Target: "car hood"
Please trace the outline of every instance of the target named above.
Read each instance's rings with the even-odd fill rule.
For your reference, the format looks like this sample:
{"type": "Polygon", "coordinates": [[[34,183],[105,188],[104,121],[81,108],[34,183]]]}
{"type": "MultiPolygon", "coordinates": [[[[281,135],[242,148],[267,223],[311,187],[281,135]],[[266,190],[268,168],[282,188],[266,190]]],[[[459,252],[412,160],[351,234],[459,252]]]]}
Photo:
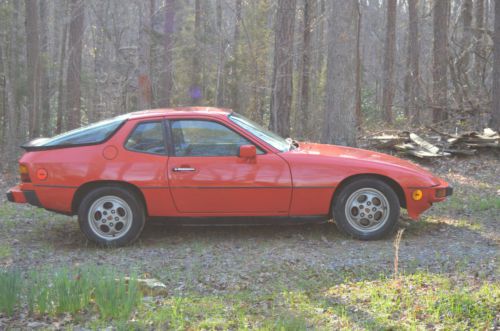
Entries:
{"type": "Polygon", "coordinates": [[[434,183],[436,184],[440,183],[439,179],[430,172],[423,168],[409,161],[398,158],[387,154],[355,148],[341,146],[302,142],[301,141],[298,148],[293,151],[295,153],[300,153],[304,154],[317,155],[321,157],[349,159],[355,160],[359,162],[377,164],[407,170],[431,178],[434,183]]]}

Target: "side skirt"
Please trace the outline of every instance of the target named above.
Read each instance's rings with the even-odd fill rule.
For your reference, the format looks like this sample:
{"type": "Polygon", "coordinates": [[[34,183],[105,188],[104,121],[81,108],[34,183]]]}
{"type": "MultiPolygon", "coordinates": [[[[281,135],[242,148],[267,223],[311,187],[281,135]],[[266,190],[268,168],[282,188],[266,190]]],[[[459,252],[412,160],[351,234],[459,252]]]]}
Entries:
{"type": "Polygon", "coordinates": [[[280,217],[259,217],[255,216],[233,217],[178,217],[174,218],[168,217],[149,217],[147,221],[160,222],[167,224],[190,226],[210,226],[214,225],[218,226],[257,225],[296,225],[316,223],[323,223],[328,221],[329,217],[325,215],[318,215],[316,216],[294,216],[288,217],[284,216],[280,217]]]}

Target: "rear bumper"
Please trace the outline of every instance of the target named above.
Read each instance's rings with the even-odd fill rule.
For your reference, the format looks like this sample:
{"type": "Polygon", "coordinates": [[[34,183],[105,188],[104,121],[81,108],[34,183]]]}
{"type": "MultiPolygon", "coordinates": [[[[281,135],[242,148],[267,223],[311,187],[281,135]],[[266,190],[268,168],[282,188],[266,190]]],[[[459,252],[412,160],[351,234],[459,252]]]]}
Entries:
{"type": "Polygon", "coordinates": [[[34,206],[41,207],[41,204],[39,199],[35,191],[31,190],[22,190],[17,186],[13,188],[12,188],[6,193],[7,199],[9,202],[18,203],[28,203],[34,206]]]}

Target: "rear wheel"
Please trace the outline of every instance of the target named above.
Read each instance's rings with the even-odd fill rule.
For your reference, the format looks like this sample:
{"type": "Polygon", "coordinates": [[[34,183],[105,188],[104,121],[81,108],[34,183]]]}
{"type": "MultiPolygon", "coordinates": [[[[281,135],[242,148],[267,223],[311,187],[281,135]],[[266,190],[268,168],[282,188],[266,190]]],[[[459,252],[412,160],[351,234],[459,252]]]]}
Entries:
{"type": "Polygon", "coordinates": [[[392,188],[387,184],[379,179],[369,178],[364,178],[352,182],[343,187],[339,193],[335,196],[333,203],[333,212],[335,221],[337,226],[341,231],[361,240],[374,240],[379,239],[391,233],[394,229],[400,214],[400,205],[398,197],[392,188]]]}
{"type": "Polygon", "coordinates": [[[106,186],[90,191],[84,198],[80,204],[78,212],[79,226],[88,239],[100,245],[107,246],[121,246],[129,244],[137,240],[145,224],[145,213],[143,205],[138,197],[130,191],[121,187],[115,186],[106,186]]]}

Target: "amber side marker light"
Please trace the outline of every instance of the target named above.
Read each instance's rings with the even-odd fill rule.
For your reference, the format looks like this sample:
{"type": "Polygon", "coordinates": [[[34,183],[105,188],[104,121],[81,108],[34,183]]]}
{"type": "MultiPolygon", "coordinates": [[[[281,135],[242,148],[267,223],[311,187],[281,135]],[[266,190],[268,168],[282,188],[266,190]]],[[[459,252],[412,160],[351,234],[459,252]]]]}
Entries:
{"type": "Polygon", "coordinates": [[[413,199],[417,201],[421,200],[423,196],[423,192],[421,190],[417,189],[418,190],[413,191],[412,196],[413,199]]]}
{"type": "Polygon", "coordinates": [[[19,167],[19,171],[22,183],[23,182],[31,182],[31,179],[29,175],[29,171],[28,167],[24,164],[20,164],[19,167]]]}

